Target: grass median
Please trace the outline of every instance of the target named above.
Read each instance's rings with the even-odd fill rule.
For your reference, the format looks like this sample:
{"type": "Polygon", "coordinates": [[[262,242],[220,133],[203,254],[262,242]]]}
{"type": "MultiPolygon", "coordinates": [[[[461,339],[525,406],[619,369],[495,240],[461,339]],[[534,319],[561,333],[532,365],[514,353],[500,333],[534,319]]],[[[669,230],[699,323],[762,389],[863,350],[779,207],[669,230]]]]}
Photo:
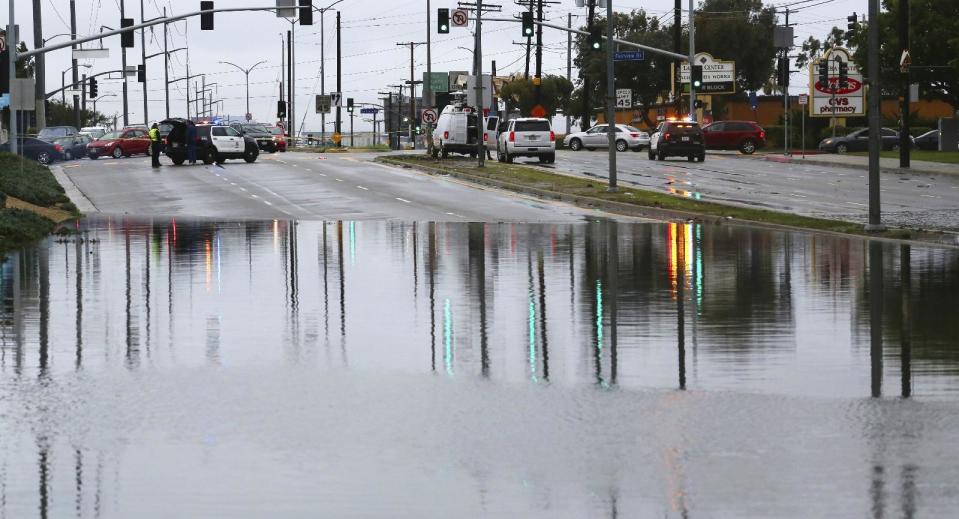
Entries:
{"type": "Polygon", "coordinates": [[[49,169],[31,160],[21,158],[8,153],[0,153],[0,253],[43,238],[55,229],[57,224],[78,217],[79,213],[49,169]]]}
{"type": "MultiPolygon", "coordinates": [[[[410,167],[436,174],[447,174],[460,179],[549,199],[554,199],[617,213],[661,219],[687,219],[692,218],[731,219],[755,223],[857,235],[866,235],[862,224],[843,221],[803,216],[767,210],[734,206],[696,200],[677,190],[677,195],[621,186],[617,192],[610,193],[604,180],[594,180],[556,173],[537,167],[487,161],[484,169],[477,168],[474,159],[435,159],[419,155],[402,156],[381,156],[376,159],[381,162],[410,167]]],[[[933,239],[931,234],[913,230],[894,229],[880,233],[872,233],[868,235],[896,239],[933,239]]]]}

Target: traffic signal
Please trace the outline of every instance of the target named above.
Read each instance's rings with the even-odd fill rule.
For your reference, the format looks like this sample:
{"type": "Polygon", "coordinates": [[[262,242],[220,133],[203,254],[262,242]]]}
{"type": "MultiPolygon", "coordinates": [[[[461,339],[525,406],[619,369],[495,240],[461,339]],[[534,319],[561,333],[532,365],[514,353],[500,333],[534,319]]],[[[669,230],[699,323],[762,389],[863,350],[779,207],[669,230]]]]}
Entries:
{"type": "Polygon", "coordinates": [[[691,72],[691,80],[693,87],[698,88],[702,87],[703,77],[703,69],[702,65],[693,65],[691,72]]]}
{"type": "Polygon", "coordinates": [[[848,77],[848,62],[840,60],[838,60],[839,76],[838,82],[840,88],[845,88],[849,86],[848,77]]]}
{"type": "Polygon", "coordinates": [[[0,53],[0,94],[5,94],[10,92],[9,59],[9,53],[5,51],[0,53]]]}
{"type": "Polygon", "coordinates": [[[91,100],[98,96],[98,85],[97,81],[94,77],[88,78],[88,96],[91,100]]]}
{"type": "Polygon", "coordinates": [[[146,83],[146,69],[144,64],[139,64],[141,65],[137,65],[137,81],[141,83],[146,83]]]}
{"type": "MultiPolygon", "coordinates": [[[[210,12],[208,13],[204,13],[200,15],[201,21],[201,30],[214,30],[214,14],[210,12]]],[[[214,2],[211,0],[205,0],[200,2],[200,11],[206,11],[214,9],[214,2]]]]}
{"type": "Polygon", "coordinates": [[[779,58],[777,64],[777,86],[788,86],[789,82],[789,63],[788,59],[784,58],[779,58]]]}
{"type": "MultiPolygon", "coordinates": [[[[121,33],[121,47],[126,48],[134,48],[134,31],[130,30],[121,33]]],[[[134,18],[121,18],[121,29],[134,26],[134,18]]]]}
{"type": "Polygon", "coordinates": [[[858,28],[858,18],[855,12],[852,15],[847,17],[847,31],[845,35],[847,40],[852,39],[855,33],[858,28]]]}
{"type": "Polygon", "coordinates": [[[354,105],[354,99],[352,98],[347,98],[347,109],[348,113],[353,113],[354,105]]]}
{"type": "Polygon", "coordinates": [[[603,40],[602,35],[602,27],[589,27],[588,43],[591,50],[597,51],[601,49],[603,40]]]}
{"type": "Polygon", "coordinates": [[[450,10],[447,8],[439,8],[437,11],[437,29],[438,33],[443,34],[448,34],[450,29],[450,10]]]}
{"type": "Polygon", "coordinates": [[[287,114],[287,105],[286,101],[277,101],[277,118],[282,119],[286,118],[287,114]]]}
{"type": "Polygon", "coordinates": [[[312,0],[299,0],[299,23],[301,26],[308,25],[313,25],[313,9],[312,0]]]}
{"type": "Polygon", "coordinates": [[[527,37],[533,36],[534,32],[533,13],[529,11],[523,11],[522,14],[522,36],[527,37]]]}
{"type": "Polygon", "coordinates": [[[818,83],[824,88],[829,88],[829,80],[828,76],[829,70],[829,65],[827,60],[824,59],[819,62],[818,69],[818,83]]]}

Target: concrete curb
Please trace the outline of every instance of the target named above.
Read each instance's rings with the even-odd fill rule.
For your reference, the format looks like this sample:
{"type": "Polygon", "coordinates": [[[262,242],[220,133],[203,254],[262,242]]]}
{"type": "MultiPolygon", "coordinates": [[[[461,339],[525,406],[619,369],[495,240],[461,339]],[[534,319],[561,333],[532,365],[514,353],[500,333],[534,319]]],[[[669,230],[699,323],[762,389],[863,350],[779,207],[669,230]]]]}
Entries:
{"type": "MultiPolygon", "coordinates": [[[[834,167],[848,169],[853,169],[863,171],[868,171],[868,165],[852,164],[824,160],[810,159],[797,159],[780,155],[765,155],[762,160],[779,163],[805,165],[834,167]]],[[[919,169],[915,168],[881,167],[881,172],[893,173],[903,175],[917,174],[922,175],[959,175],[959,167],[955,167],[955,171],[919,169]]]]}
{"type": "Polygon", "coordinates": [[[873,239],[893,243],[911,243],[919,245],[936,245],[959,249],[956,238],[952,234],[943,232],[927,232],[916,230],[923,238],[905,239],[854,234],[835,231],[814,229],[750,220],[741,220],[690,212],[664,209],[603,200],[585,196],[568,194],[475,176],[459,172],[455,172],[419,164],[412,164],[391,158],[381,156],[373,160],[392,166],[415,170],[438,176],[448,176],[483,186],[501,189],[544,199],[564,202],[581,207],[629,216],[666,221],[695,221],[703,223],[723,224],[831,235],[849,238],[873,239]]]}
{"type": "Polygon", "coordinates": [[[96,212],[100,212],[98,208],[87,198],[71,179],[63,170],[62,166],[54,165],[49,166],[49,167],[55,178],[64,189],[67,195],[80,212],[84,214],[96,212]]]}

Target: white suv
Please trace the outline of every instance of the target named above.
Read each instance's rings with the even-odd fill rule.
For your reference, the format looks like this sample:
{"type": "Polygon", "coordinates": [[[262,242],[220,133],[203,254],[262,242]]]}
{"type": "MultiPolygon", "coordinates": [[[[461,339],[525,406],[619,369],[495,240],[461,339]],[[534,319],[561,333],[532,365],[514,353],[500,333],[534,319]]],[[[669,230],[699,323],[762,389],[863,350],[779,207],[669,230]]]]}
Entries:
{"type": "Polygon", "coordinates": [[[549,163],[555,163],[555,135],[551,128],[549,120],[541,118],[521,118],[508,121],[503,131],[497,137],[497,155],[499,161],[511,163],[514,157],[522,156],[539,158],[540,162],[549,163]]]}

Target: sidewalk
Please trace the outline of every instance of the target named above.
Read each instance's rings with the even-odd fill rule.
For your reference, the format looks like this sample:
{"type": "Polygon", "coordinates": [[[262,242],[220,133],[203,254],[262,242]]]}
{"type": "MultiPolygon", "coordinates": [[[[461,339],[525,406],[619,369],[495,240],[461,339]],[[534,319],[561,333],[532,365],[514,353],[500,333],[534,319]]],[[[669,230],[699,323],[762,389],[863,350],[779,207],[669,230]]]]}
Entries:
{"type": "MultiPolygon", "coordinates": [[[[868,157],[855,155],[822,154],[808,155],[804,158],[800,155],[785,156],[781,154],[770,154],[763,155],[761,158],[768,161],[782,163],[839,167],[859,169],[868,169],[868,157]]],[[[895,158],[880,158],[880,170],[887,172],[893,172],[901,174],[931,174],[936,175],[940,174],[959,175],[959,165],[925,161],[911,160],[911,168],[905,169],[899,167],[899,160],[895,158]]]]}

